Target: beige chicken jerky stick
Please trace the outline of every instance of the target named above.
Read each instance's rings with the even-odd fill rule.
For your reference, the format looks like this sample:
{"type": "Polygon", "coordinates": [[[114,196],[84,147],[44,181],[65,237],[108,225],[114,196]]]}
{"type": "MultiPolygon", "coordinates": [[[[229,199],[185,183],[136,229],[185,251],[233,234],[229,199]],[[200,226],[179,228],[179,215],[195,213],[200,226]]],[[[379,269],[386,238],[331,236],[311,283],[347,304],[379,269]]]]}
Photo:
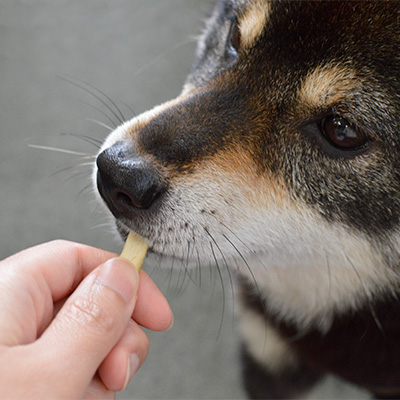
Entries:
{"type": "Polygon", "coordinates": [[[126,241],[124,247],[120,256],[130,261],[137,269],[139,271],[142,265],[148,249],[148,245],[144,238],[131,230],[126,241]]]}

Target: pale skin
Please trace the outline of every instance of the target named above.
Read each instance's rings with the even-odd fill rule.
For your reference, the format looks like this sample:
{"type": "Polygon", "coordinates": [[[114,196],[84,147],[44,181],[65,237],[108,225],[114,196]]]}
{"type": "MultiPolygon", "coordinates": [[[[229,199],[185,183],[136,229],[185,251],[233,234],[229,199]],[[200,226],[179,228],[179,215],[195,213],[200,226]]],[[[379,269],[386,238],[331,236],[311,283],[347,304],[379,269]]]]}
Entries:
{"type": "Polygon", "coordinates": [[[0,262],[0,398],[58,399],[85,398],[107,399],[114,398],[116,392],[124,389],[136,371],[143,364],[149,349],[149,341],[142,327],[157,331],[167,330],[172,326],[173,318],[171,310],[165,298],[148,275],[143,271],[138,272],[131,264],[112,253],[87,246],[65,241],[54,241],[25,250],[0,262]]]}

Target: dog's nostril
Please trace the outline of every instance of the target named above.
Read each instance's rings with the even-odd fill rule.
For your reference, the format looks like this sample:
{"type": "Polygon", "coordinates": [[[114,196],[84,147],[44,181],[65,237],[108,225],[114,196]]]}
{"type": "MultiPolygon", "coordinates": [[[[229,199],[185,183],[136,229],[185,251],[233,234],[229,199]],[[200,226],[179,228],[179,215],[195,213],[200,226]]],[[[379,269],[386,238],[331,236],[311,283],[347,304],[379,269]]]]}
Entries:
{"type": "Polygon", "coordinates": [[[129,207],[136,207],[132,200],[130,196],[125,193],[121,192],[118,192],[116,195],[116,199],[117,203],[124,204],[129,207]]]}
{"type": "Polygon", "coordinates": [[[153,203],[156,198],[160,194],[160,190],[154,185],[153,185],[144,192],[136,193],[133,192],[129,193],[121,191],[117,191],[112,194],[113,200],[113,204],[117,206],[120,209],[126,208],[129,209],[148,209],[153,203]]]}
{"type": "Polygon", "coordinates": [[[161,175],[152,164],[144,160],[131,150],[128,152],[123,144],[119,143],[107,149],[100,154],[97,159],[98,172],[97,177],[97,184],[100,193],[110,209],[117,218],[120,217],[132,218],[138,209],[148,209],[155,201],[166,189],[166,182],[161,175]]]}

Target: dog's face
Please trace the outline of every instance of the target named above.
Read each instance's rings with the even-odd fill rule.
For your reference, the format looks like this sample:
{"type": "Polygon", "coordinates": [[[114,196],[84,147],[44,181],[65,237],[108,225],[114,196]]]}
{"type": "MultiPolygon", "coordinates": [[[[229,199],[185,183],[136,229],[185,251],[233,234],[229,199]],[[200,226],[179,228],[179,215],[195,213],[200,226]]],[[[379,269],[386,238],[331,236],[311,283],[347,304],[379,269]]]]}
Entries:
{"type": "MultiPolygon", "coordinates": [[[[360,299],[390,282],[392,269],[399,260],[397,252],[400,200],[400,2],[305,1],[219,0],[199,43],[196,61],[181,96],[127,122],[108,137],[98,158],[97,184],[101,195],[115,217],[119,231],[125,237],[130,228],[148,239],[152,252],[172,256],[192,264],[227,263],[253,276],[261,287],[265,286],[288,304],[286,285],[295,289],[298,284],[322,295],[329,285],[329,295],[324,296],[337,307],[346,307],[355,303],[354,292],[360,299]],[[264,276],[270,270],[281,279],[278,290],[271,275],[264,276]],[[293,280],[282,278],[289,268],[293,280]]],[[[315,308],[323,308],[324,299],[315,308]]]]}

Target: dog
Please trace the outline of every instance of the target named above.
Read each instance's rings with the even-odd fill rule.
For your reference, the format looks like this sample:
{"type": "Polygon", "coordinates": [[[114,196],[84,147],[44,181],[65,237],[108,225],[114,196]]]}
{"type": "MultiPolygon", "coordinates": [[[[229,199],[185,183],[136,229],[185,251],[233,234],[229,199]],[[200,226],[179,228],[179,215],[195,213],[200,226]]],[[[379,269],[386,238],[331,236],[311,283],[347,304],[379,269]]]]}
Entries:
{"type": "Polygon", "coordinates": [[[179,96],[121,125],[105,141],[97,158],[95,173],[98,192],[113,216],[122,239],[132,230],[147,238],[151,253],[182,260],[188,267],[212,263],[227,264],[234,272],[239,305],[238,316],[241,337],[244,385],[250,398],[290,398],[305,393],[327,372],[369,390],[376,398],[400,398],[400,1],[302,1],[218,0],[199,41],[194,65],[179,96]]]}

